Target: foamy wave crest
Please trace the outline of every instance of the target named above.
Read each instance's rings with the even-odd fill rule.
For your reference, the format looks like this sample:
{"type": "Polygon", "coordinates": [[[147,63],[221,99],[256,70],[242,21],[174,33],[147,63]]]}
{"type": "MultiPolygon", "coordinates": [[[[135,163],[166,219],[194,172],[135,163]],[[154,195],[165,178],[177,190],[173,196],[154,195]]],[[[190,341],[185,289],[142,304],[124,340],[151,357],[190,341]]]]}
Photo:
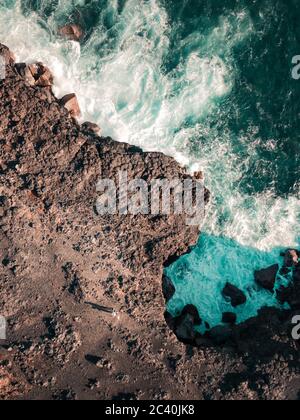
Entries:
{"type": "MultiPolygon", "coordinates": [[[[168,21],[168,15],[157,0],[147,1],[128,0],[120,13],[117,1],[109,1],[104,10],[99,11],[98,24],[85,44],[81,46],[77,43],[60,39],[56,36],[58,23],[63,21],[63,16],[69,15],[74,7],[74,2],[68,1],[59,2],[59,5],[45,21],[36,13],[32,12],[24,16],[19,0],[10,8],[2,6],[0,10],[0,36],[2,41],[10,46],[16,53],[19,60],[26,61],[43,60],[52,70],[55,77],[55,93],[59,96],[74,90],[78,95],[84,119],[90,119],[101,125],[104,135],[110,135],[119,140],[130,142],[149,150],[160,150],[175,156],[184,163],[190,163],[189,151],[178,151],[176,139],[181,138],[180,134],[188,124],[193,124],[210,112],[216,100],[229,92],[233,82],[230,75],[230,64],[223,61],[214,45],[224,45],[229,23],[225,18],[207,38],[207,45],[203,45],[203,40],[197,44],[196,39],[202,34],[195,34],[195,40],[191,44],[189,36],[180,47],[185,51],[185,55],[176,69],[169,73],[163,71],[165,58],[169,53],[169,36],[172,30],[168,21]],[[110,26],[109,30],[101,23],[110,16],[110,26]]],[[[246,35],[249,27],[232,39],[230,45],[225,47],[230,49],[246,35]]],[[[75,6],[82,6],[85,2],[77,1],[75,6]]]]}

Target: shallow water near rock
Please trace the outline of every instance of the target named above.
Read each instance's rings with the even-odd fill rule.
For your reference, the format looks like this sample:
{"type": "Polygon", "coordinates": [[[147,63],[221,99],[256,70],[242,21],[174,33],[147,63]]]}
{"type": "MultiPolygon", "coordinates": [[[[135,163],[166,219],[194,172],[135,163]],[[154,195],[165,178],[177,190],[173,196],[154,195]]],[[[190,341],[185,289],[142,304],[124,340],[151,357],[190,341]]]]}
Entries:
{"type": "MultiPolygon", "coordinates": [[[[288,285],[289,280],[278,274],[274,294],[259,287],[254,280],[254,270],[269,266],[277,261],[281,266],[283,259],[279,256],[280,252],[277,248],[269,252],[265,252],[249,247],[243,246],[231,239],[204,234],[200,239],[197,247],[189,254],[180,258],[177,262],[165,270],[167,275],[172,279],[176,291],[172,299],[168,302],[167,309],[174,316],[178,315],[187,304],[192,304],[197,307],[201,318],[212,328],[222,323],[222,313],[233,312],[237,315],[237,322],[240,323],[257,315],[258,309],[267,306],[272,306],[287,309],[277,301],[276,291],[279,287],[288,285]],[[245,293],[247,299],[246,303],[234,308],[229,300],[223,297],[222,292],[227,282],[231,283],[245,293]]],[[[199,331],[203,332],[207,329],[203,323],[199,331]]]]}
{"type": "Polygon", "coordinates": [[[169,310],[175,314],[187,303],[195,304],[203,318],[212,326],[219,324],[224,311],[233,311],[220,294],[227,280],[247,293],[247,304],[235,309],[239,322],[255,315],[262,306],[277,306],[278,302],[270,292],[256,289],[253,271],[280,262],[280,251],[287,247],[298,247],[300,235],[299,168],[300,144],[299,110],[300,83],[291,78],[292,57],[298,53],[300,5],[294,2],[281,0],[240,1],[184,1],[97,0],[91,1],[71,0],[2,0],[0,6],[0,39],[14,51],[20,61],[42,61],[51,68],[55,77],[55,93],[60,96],[73,91],[77,93],[83,114],[83,120],[92,120],[101,126],[103,134],[140,146],[145,150],[158,150],[170,155],[192,170],[203,170],[212,196],[201,238],[196,248],[166,270],[176,287],[176,294],[169,303],[169,310]],[[57,35],[60,26],[74,21],[83,27],[86,36],[80,43],[65,40],[57,35]]]}

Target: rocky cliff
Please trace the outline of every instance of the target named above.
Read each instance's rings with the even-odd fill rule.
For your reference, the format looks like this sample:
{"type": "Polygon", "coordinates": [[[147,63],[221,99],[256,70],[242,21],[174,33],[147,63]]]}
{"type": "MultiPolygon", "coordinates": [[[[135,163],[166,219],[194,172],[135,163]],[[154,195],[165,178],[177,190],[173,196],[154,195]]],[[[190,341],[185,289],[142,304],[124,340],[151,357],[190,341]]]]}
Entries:
{"type": "Polygon", "coordinates": [[[135,147],[98,136],[96,127],[91,124],[80,124],[72,117],[78,113],[73,96],[59,101],[52,93],[51,76],[40,63],[31,68],[15,63],[13,55],[2,45],[0,52],[6,63],[6,74],[0,85],[0,312],[8,320],[6,341],[0,341],[0,399],[35,399],[100,399],[151,399],[296,398],[300,385],[298,376],[299,357],[297,345],[287,333],[289,318],[282,320],[277,312],[264,313],[237,333],[236,339],[219,349],[208,343],[198,350],[180,343],[167,325],[164,317],[165,307],[162,286],[163,264],[180,256],[196,243],[199,234],[198,227],[188,227],[183,216],[99,216],[95,208],[97,196],[96,185],[99,178],[117,179],[119,170],[127,171],[129,179],[140,178],[149,181],[154,178],[185,179],[189,177],[173,159],[158,153],[146,153],[135,147]],[[256,337],[246,331],[251,327],[255,328],[256,337]]]}

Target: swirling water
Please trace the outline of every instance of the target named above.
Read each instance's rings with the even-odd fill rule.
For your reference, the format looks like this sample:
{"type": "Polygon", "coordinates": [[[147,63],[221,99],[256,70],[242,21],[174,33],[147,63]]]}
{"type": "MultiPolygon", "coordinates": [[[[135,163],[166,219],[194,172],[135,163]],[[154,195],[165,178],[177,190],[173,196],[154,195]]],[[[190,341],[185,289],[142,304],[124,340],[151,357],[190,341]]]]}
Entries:
{"type": "Polygon", "coordinates": [[[219,324],[223,310],[232,310],[220,295],[224,284],[229,281],[243,289],[248,298],[246,305],[236,309],[239,322],[256,314],[259,307],[278,304],[273,295],[254,286],[253,271],[280,260],[279,253],[282,248],[299,245],[300,232],[299,225],[300,208],[299,187],[300,84],[291,77],[293,55],[299,54],[299,31],[300,3],[294,0],[36,0],[0,0],[0,41],[10,47],[21,61],[44,61],[55,75],[55,93],[59,96],[73,91],[77,93],[83,113],[83,119],[98,122],[104,134],[140,146],[145,150],[158,150],[172,156],[192,170],[204,170],[207,185],[212,193],[212,200],[198,245],[190,254],[182,258],[166,270],[176,286],[176,293],[167,308],[175,315],[186,303],[195,303],[202,317],[213,326],[219,324]],[[57,34],[58,27],[71,22],[79,23],[85,29],[85,38],[79,43],[61,39],[57,34]]]}

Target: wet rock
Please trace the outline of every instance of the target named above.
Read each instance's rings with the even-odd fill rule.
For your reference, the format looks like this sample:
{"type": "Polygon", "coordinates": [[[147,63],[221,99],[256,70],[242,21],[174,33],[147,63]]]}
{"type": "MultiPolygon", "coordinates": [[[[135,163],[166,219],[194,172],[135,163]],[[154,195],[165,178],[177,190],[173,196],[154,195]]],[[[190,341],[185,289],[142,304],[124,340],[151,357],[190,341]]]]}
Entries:
{"type": "Polygon", "coordinates": [[[202,171],[198,171],[193,174],[195,179],[200,180],[198,181],[203,181],[204,179],[204,173],[202,171]]]}
{"type": "Polygon", "coordinates": [[[167,324],[170,329],[170,330],[174,331],[175,329],[176,322],[176,318],[173,317],[170,313],[171,312],[166,311],[164,315],[165,320],[167,324]]]}
{"type": "Polygon", "coordinates": [[[100,135],[101,131],[101,129],[97,124],[89,122],[86,122],[82,124],[82,128],[86,131],[90,133],[93,133],[97,135],[100,135]]]}
{"type": "Polygon", "coordinates": [[[229,312],[224,312],[222,318],[222,323],[234,325],[236,323],[237,319],[237,315],[235,313],[229,312]]]}
{"type": "Polygon", "coordinates": [[[0,45],[0,56],[3,57],[6,65],[10,65],[14,64],[15,60],[15,56],[14,55],[10,50],[9,48],[1,44],[0,45]]]}
{"type": "Polygon", "coordinates": [[[202,323],[202,321],[199,315],[198,309],[193,305],[189,304],[191,305],[186,305],[182,311],[182,316],[189,315],[190,315],[193,317],[194,325],[197,326],[201,325],[202,323]]]}
{"type": "Polygon", "coordinates": [[[27,65],[23,63],[15,65],[18,72],[26,81],[30,86],[51,87],[53,83],[53,76],[49,68],[45,66],[41,63],[36,63],[27,65]]]}
{"type": "Polygon", "coordinates": [[[257,284],[263,288],[272,292],[274,289],[275,284],[278,271],[279,271],[279,265],[277,264],[263,270],[255,271],[255,280],[257,284]]]}
{"type": "Polygon", "coordinates": [[[245,294],[239,289],[235,286],[229,283],[227,283],[222,293],[225,298],[229,298],[233,307],[236,307],[246,303],[247,299],[245,294]]]}
{"type": "Polygon", "coordinates": [[[211,347],[213,344],[211,340],[207,337],[205,337],[198,333],[196,333],[195,344],[198,347],[211,347]]]}
{"type": "Polygon", "coordinates": [[[84,34],[82,29],[79,25],[73,24],[69,24],[59,28],[59,35],[60,35],[70,40],[79,42],[83,37],[84,34]]]}
{"type": "Polygon", "coordinates": [[[44,87],[48,87],[52,86],[53,82],[53,76],[51,72],[48,67],[45,66],[41,63],[35,63],[37,64],[32,64],[28,65],[28,68],[32,75],[35,81],[35,85],[38,86],[44,87]]]}
{"type": "Polygon", "coordinates": [[[291,269],[287,267],[282,267],[279,272],[280,275],[283,276],[287,276],[290,272],[291,269]]]}
{"type": "Polygon", "coordinates": [[[168,276],[164,275],[163,278],[163,292],[166,302],[170,301],[174,295],[176,290],[171,280],[168,276]]]}
{"type": "Polygon", "coordinates": [[[229,326],[217,326],[210,330],[208,334],[209,337],[215,344],[220,345],[225,343],[232,338],[233,334],[233,329],[229,326]]]}
{"type": "Polygon", "coordinates": [[[300,265],[298,264],[295,269],[293,275],[293,281],[296,282],[300,282],[300,265]]]}
{"type": "Polygon", "coordinates": [[[72,117],[77,118],[81,116],[81,113],[79,105],[76,94],[69,94],[60,99],[60,105],[65,107],[70,113],[72,117]]]}
{"type": "Polygon", "coordinates": [[[287,267],[293,267],[297,266],[300,255],[300,252],[294,249],[290,249],[286,251],[284,255],[284,266],[287,267]]]}
{"type": "Polygon", "coordinates": [[[175,331],[174,331],[179,340],[184,342],[185,343],[193,343],[195,339],[196,335],[195,329],[194,318],[192,314],[187,313],[181,315],[177,318],[176,319],[175,327],[175,331]]]}
{"type": "Polygon", "coordinates": [[[193,305],[186,305],[180,315],[176,317],[172,317],[172,315],[168,312],[165,313],[165,319],[170,329],[173,330],[179,340],[187,344],[195,344],[195,339],[197,335],[195,330],[195,326],[201,325],[202,321],[199,315],[197,308],[193,305]]]}
{"type": "Polygon", "coordinates": [[[280,287],[276,292],[276,296],[278,300],[281,304],[283,304],[288,301],[289,295],[289,289],[287,287],[281,286],[280,287]]]}

